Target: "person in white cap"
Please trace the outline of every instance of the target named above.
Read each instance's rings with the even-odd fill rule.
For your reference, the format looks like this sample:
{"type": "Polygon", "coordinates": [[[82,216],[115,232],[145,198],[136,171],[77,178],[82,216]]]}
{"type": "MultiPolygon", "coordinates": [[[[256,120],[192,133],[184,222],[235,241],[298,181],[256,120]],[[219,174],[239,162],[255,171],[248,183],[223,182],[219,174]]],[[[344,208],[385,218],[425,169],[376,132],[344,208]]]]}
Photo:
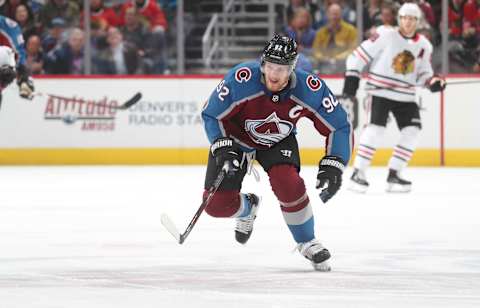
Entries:
{"type": "Polygon", "coordinates": [[[363,193],[367,191],[369,185],[365,174],[380,143],[385,130],[389,113],[393,114],[400,132],[400,137],[395,146],[388,164],[387,191],[392,192],[409,192],[411,188],[411,182],[404,179],[400,176],[401,171],[405,169],[416,148],[422,126],[420,117],[419,108],[415,101],[416,86],[425,86],[433,92],[444,91],[446,84],[444,79],[434,74],[431,63],[432,45],[423,35],[417,33],[417,27],[422,14],[417,4],[411,3],[404,3],[398,11],[398,21],[399,27],[379,27],[376,34],[360,44],[347,59],[343,96],[352,98],[356,95],[362,70],[368,64],[370,69],[366,75],[366,90],[369,95],[367,124],[359,139],[350,186],[351,190],[363,193]]]}

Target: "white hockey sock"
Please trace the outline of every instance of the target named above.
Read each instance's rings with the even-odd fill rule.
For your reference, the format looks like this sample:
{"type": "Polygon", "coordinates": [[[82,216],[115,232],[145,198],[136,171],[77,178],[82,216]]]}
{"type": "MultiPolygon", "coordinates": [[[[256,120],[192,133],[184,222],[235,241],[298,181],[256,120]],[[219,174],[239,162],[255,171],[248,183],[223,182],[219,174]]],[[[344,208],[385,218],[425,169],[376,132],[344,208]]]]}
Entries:
{"type": "Polygon", "coordinates": [[[354,168],[364,170],[369,166],[384,133],[385,127],[372,124],[368,124],[366,128],[363,131],[360,137],[356,155],[354,163],[354,168]]]}
{"type": "Polygon", "coordinates": [[[406,167],[410,160],[416,148],[419,138],[420,128],[413,126],[409,126],[402,129],[400,139],[396,146],[394,148],[391,159],[389,161],[388,167],[399,172],[406,167]]]}

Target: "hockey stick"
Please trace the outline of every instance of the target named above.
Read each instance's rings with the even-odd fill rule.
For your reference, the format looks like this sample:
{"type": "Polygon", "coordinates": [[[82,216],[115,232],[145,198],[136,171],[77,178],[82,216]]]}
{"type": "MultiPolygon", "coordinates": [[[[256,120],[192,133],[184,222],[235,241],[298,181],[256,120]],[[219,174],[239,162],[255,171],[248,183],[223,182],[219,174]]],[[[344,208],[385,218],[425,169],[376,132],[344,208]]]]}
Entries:
{"type": "MultiPolygon", "coordinates": [[[[100,103],[90,102],[88,103],[95,106],[104,107],[106,107],[117,110],[126,110],[141,100],[142,96],[141,92],[137,92],[137,93],[127,100],[122,104],[118,106],[112,106],[100,103]]],[[[33,92],[33,97],[48,95],[54,97],[58,97],[57,95],[47,94],[45,94],[41,92],[35,92],[34,94],[33,92]]]]}
{"type": "MultiPolygon", "coordinates": [[[[396,86],[392,85],[385,87],[381,87],[374,85],[373,84],[371,89],[370,87],[370,90],[374,90],[393,89],[404,89],[421,88],[425,87],[425,85],[421,85],[401,86],[396,86]]],[[[451,81],[445,82],[446,85],[450,85],[451,86],[455,85],[474,84],[480,83],[480,80],[463,80],[465,81],[459,80],[461,81],[451,81]]]]}
{"type": "Polygon", "coordinates": [[[468,80],[466,81],[454,81],[446,82],[446,85],[456,85],[467,84],[471,84],[480,83],[480,80],[468,80]]]}
{"type": "Polygon", "coordinates": [[[161,218],[161,223],[173,237],[177,240],[179,244],[183,244],[183,243],[190,233],[197,222],[200,216],[204,210],[208,205],[213,196],[216,192],[224,179],[228,171],[228,163],[226,163],[218,175],[211,188],[209,189],[208,194],[198,209],[183,233],[181,235],[177,228],[170,218],[166,213],[162,213],[161,218]]]}

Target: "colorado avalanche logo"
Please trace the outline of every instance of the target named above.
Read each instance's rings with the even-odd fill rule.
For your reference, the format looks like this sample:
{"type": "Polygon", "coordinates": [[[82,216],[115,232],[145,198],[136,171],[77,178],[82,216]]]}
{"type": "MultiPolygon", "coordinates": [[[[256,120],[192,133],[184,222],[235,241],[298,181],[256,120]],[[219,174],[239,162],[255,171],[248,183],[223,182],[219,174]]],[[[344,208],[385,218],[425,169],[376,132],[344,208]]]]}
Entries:
{"type": "Polygon", "coordinates": [[[235,73],[235,77],[236,81],[240,83],[249,81],[252,75],[250,68],[246,67],[242,67],[238,69],[237,69],[235,73]]]}
{"type": "Polygon", "coordinates": [[[274,112],[265,119],[255,120],[245,120],[245,129],[248,134],[253,141],[258,144],[264,145],[270,147],[281,141],[289,135],[293,129],[294,125],[287,121],[280,119],[274,112]]]}
{"type": "Polygon", "coordinates": [[[306,80],[307,86],[313,91],[318,91],[322,86],[322,84],[320,80],[316,77],[312,75],[309,75],[306,80]]]}

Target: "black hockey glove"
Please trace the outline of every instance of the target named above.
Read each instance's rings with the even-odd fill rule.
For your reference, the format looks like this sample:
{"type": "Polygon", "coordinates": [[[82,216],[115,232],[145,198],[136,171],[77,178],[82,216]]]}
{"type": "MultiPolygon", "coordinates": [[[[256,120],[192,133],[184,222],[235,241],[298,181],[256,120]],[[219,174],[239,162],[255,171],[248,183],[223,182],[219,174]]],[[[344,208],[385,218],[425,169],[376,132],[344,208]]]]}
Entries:
{"type": "Polygon", "coordinates": [[[212,154],[215,159],[217,166],[221,167],[226,173],[228,177],[233,176],[240,168],[241,155],[241,151],[238,146],[233,139],[227,137],[223,137],[218,139],[211,145],[210,149],[212,154]]]}
{"type": "Polygon", "coordinates": [[[20,97],[27,99],[32,100],[34,96],[33,91],[34,93],[34,87],[33,80],[30,76],[27,80],[18,84],[19,88],[19,93],[20,97]]]}
{"type": "Polygon", "coordinates": [[[33,97],[34,87],[33,80],[29,75],[27,68],[23,65],[19,65],[17,69],[18,73],[17,74],[17,84],[19,88],[19,93],[20,97],[31,100],[33,97]]]}
{"type": "Polygon", "coordinates": [[[345,167],[342,159],[336,156],[325,156],[319,163],[319,169],[317,177],[316,189],[323,189],[319,195],[322,201],[325,203],[338,191],[341,185],[342,179],[342,174],[345,167]]]}
{"type": "Polygon", "coordinates": [[[441,77],[437,75],[435,75],[429,79],[427,85],[427,86],[432,93],[435,92],[443,91],[446,87],[446,80],[441,77]]]}
{"type": "Polygon", "coordinates": [[[8,65],[5,65],[0,67],[0,85],[2,89],[6,88],[10,83],[12,83],[16,76],[16,72],[14,68],[13,67],[8,65]]]}
{"type": "Polygon", "coordinates": [[[359,85],[360,78],[356,76],[348,75],[350,76],[345,76],[345,80],[344,85],[343,92],[342,92],[344,96],[351,97],[355,97],[358,89],[359,85]]]}

